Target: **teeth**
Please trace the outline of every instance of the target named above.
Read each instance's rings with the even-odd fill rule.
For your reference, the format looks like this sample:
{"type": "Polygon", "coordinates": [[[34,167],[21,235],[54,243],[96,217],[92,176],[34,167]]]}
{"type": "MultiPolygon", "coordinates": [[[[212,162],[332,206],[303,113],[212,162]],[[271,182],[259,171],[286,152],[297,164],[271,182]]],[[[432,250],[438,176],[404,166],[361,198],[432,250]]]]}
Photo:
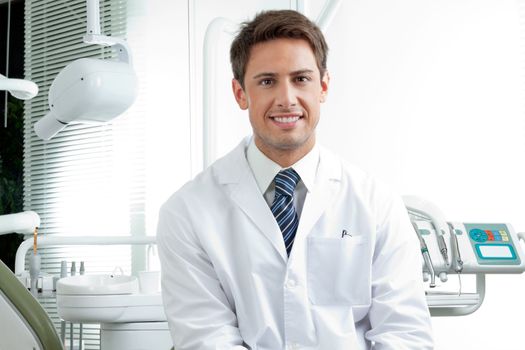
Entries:
{"type": "Polygon", "coordinates": [[[274,120],[281,123],[288,123],[297,122],[295,121],[299,120],[299,116],[295,116],[293,117],[274,117],[274,120]]]}

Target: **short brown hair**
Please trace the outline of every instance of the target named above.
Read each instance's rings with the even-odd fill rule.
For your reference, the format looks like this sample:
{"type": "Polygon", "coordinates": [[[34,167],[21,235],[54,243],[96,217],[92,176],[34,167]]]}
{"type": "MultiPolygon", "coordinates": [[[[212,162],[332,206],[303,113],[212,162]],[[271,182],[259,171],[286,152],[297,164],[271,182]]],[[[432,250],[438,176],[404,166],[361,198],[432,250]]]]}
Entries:
{"type": "Polygon", "coordinates": [[[298,12],[291,10],[273,10],[259,13],[252,21],[242,22],[240,30],[232,43],[230,50],[230,60],[234,77],[241,85],[244,89],[244,78],[251,48],[258,43],[281,38],[298,39],[304,39],[309,43],[314,53],[319,70],[322,78],[326,70],[328,47],[321,31],[317,25],[316,25],[306,17],[298,12]]]}

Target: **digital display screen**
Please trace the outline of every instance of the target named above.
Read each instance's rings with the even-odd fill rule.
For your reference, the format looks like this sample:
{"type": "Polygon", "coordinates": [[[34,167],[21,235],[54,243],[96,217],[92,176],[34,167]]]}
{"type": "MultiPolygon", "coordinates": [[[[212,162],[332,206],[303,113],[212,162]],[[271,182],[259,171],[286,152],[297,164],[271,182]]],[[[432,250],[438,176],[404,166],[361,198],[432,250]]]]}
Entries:
{"type": "Polygon", "coordinates": [[[493,258],[500,259],[515,259],[514,255],[511,249],[508,245],[479,245],[479,251],[482,258],[489,259],[493,258]]]}

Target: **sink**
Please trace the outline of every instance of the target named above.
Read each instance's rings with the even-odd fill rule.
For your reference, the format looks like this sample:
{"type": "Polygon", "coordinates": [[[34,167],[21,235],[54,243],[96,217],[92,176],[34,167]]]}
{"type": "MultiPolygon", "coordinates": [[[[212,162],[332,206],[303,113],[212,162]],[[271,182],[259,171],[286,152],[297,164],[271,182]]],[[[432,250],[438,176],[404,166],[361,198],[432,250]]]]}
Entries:
{"type": "Polygon", "coordinates": [[[166,318],[162,302],[162,297],[160,293],[155,294],[138,294],[116,295],[73,295],[57,294],[57,311],[61,319],[72,322],[93,323],[117,323],[140,322],[165,322],[166,318]]]}
{"type": "Polygon", "coordinates": [[[97,275],[81,275],[62,278],[57,283],[57,309],[59,315],[64,321],[90,323],[115,323],[138,322],[165,322],[166,320],[160,292],[152,294],[139,294],[139,283],[137,277],[133,276],[102,274],[97,275]]]}
{"type": "Polygon", "coordinates": [[[134,276],[103,274],[99,274],[95,275],[83,275],[66,277],[57,281],[57,294],[74,295],[112,295],[133,294],[138,293],[139,289],[138,279],[134,276]]]}

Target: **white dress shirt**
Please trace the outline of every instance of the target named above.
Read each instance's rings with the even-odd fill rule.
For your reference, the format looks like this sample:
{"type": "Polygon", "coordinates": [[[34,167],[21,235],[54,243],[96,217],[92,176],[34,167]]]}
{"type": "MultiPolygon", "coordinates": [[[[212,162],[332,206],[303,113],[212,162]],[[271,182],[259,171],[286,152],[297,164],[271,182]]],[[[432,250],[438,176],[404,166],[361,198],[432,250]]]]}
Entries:
{"type": "MultiPolygon", "coordinates": [[[[278,172],[285,169],[270,159],[259,150],[252,138],[246,152],[247,159],[256,181],[259,189],[263,195],[269,207],[272,205],[275,194],[275,184],[274,179],[278,172]]],[[[299,219],[300,219],[304,203],[307,193],[313,189],[319,161],[319,148],[316,146],[301,159],[290,167],[294,169],[301,178],[296,187],[293,198],[296,212],[299,219]]]]}

